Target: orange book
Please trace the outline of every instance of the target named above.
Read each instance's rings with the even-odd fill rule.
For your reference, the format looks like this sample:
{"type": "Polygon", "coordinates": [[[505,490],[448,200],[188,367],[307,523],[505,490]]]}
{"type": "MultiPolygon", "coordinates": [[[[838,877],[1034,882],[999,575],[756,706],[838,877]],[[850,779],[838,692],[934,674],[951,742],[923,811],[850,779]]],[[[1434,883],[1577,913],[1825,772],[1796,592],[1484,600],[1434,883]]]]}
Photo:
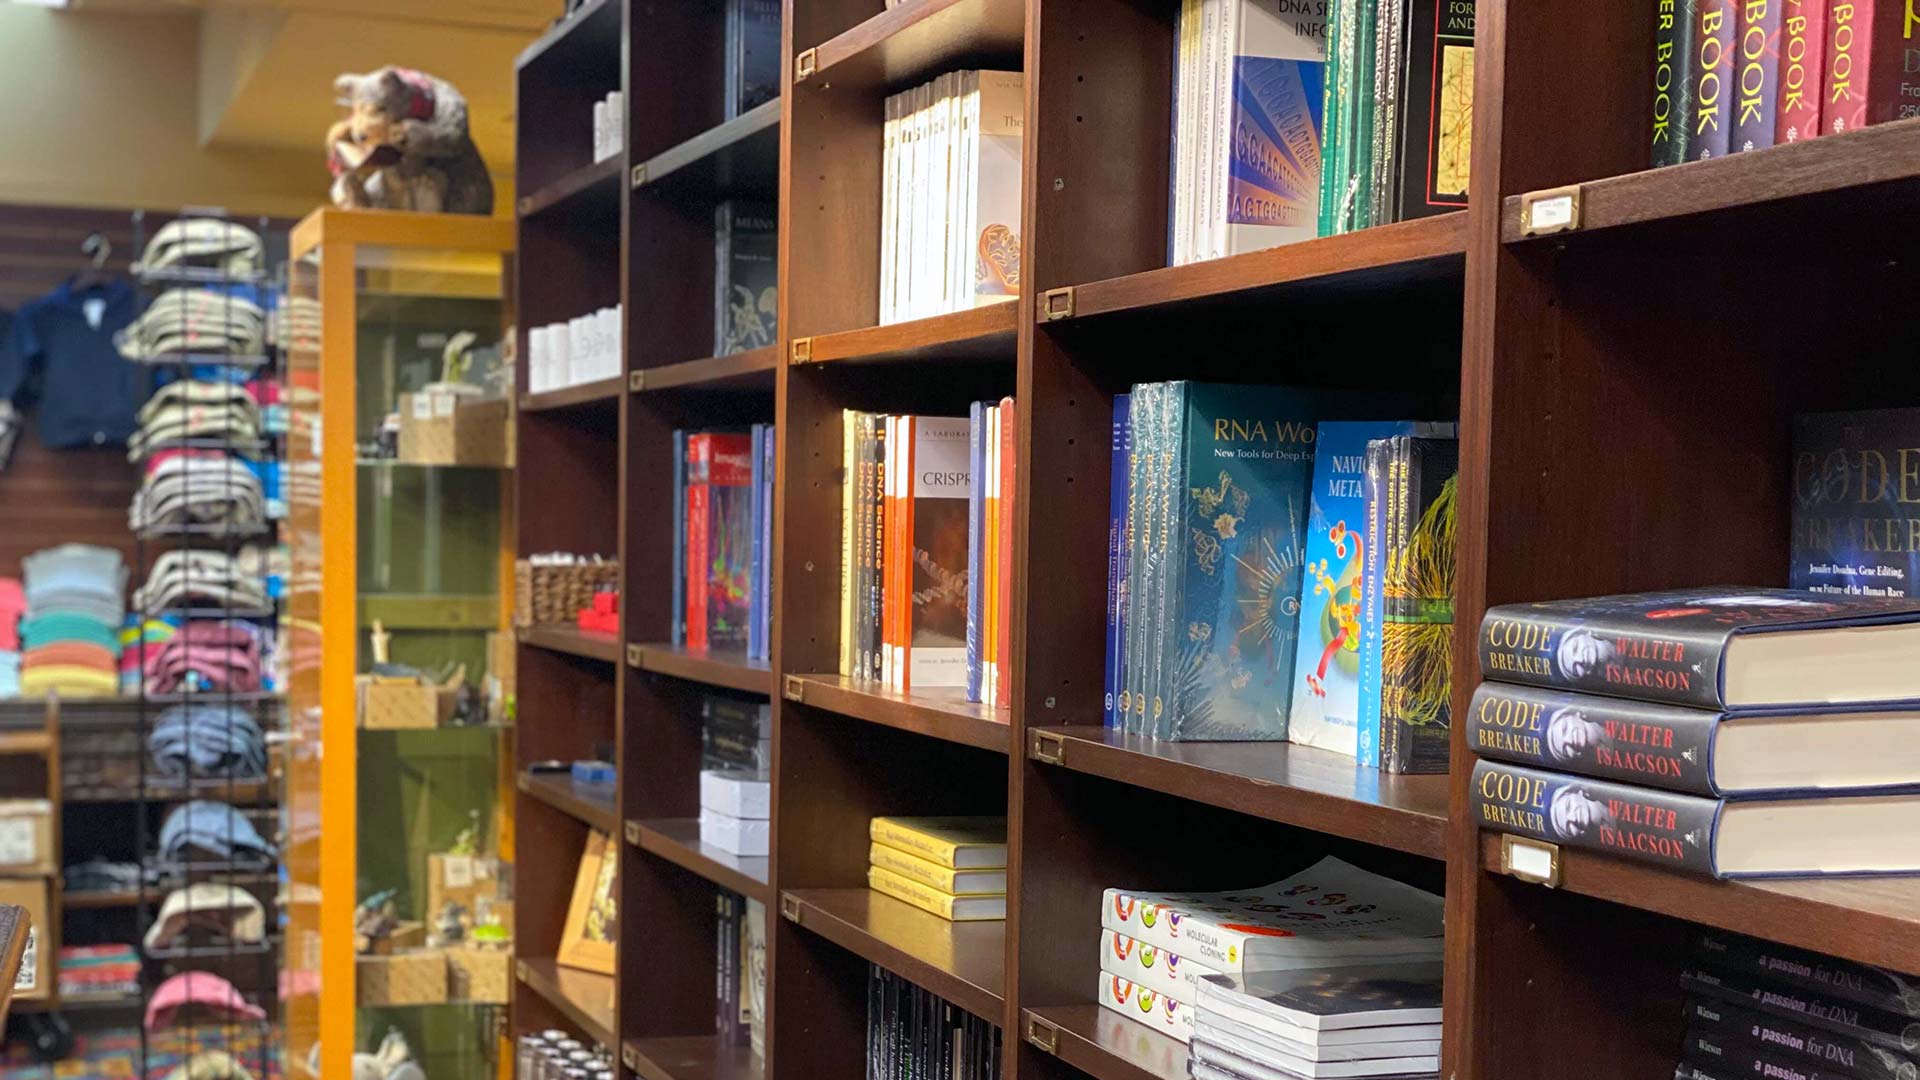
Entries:
{"type": "Polygon", "coordinates": [[[896,690],[904,694],[912,691],[911,670],[913,603],[913,567],[915,548],[914,532],[915,520],[915,478],[918,459],[915,444],[919,434],[919,417],[910,415],[902,418],[904,466],[900,491],[902,514],[902,532],[897,550],[896,578],[901,594],[901,602],[896,608],[897,677],[896,690]]]}
{"type": "Polygon", "coordinates": [[[883,686],[888,689],[895,688],[897,675],[895,647],[897,643],[896,627],[896,611],[901,598],[897,584],[895,571],[896,551],[900,536],[900,506],[898,493],[902,472],[901,448],[902,444],[900,417],[889,415],[885,419],[886,426],[885,539],[882,555],[883,602],[881,620],[883,686]]]}
{"type": "Polygon", "coordinates": [[[1009,703],[1008,690],[1010,679],[1011,591],[1015,512],[1017,504],[1016,466],[1017,448],[1017,420],[1013,398],[1008,397],[1001,400],[999,479],[1001,492],[1000,541],[997,556],[1001,563],[997,583],[999,594],[997,609],[999,628],[996,635],[995,692],[996,704],[1009,703]]]}

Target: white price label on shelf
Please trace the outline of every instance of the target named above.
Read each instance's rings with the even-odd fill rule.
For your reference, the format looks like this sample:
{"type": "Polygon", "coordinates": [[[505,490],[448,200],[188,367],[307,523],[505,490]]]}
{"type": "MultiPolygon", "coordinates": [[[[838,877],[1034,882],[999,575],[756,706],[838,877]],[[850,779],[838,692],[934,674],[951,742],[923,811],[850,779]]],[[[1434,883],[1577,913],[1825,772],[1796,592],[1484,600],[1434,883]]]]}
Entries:
{"type": "Polygon", "coordinates": [[[40,854],[37,847],[36,820],[31,818],[0,818],[0,865],[17,866],[39,862],[40,854]]]}

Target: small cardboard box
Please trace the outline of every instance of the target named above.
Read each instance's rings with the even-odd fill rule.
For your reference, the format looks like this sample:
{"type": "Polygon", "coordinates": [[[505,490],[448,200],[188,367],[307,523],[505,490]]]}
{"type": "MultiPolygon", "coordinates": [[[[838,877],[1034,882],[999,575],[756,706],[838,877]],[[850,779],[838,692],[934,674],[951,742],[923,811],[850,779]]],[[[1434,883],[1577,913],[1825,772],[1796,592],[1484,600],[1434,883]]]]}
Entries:
{"type": "Polygon", "coordinates": [[[404,463],[431,465],[500,466],[509,465],[509,405],[505,399],[471,401],[445,390],[400,395],[401,426],[397,458],[404,463]]]}
{"type": "Polygon", "coordinates": [[[394,1006],[440,1004],[448,1000],[448,962],[444,952],[436,949],[422,949],[386,955],[360,956],[357,961],[359,1005],[380,1005],[394,1006]]]}
{"type": "Polygon", "coordinates": [[[509,995],[512,961],[511,952],[504,948],[491,948],[475,945],[461,945],[446,949],[449,972],[450,1000],[472,1003],[507,1004],[509,995]]]}
{"type": "Polygon", "coordinates": [[[51,874],[57,871],[56,853],[53,845],[52,803],[45,799],[0,799],[0,872],[10,875],[33,874],[51,874]]]}
{"type": "Polygon", "coordinates": [[[451,720],[456,704],[456,695],[452,689],[432,686],[415,679],[390,679],[377,676],[365,676],[361,685],[360,726],[366,729],[422,729],[442,726],[451,720]]]}
{"type": "Polygon", "coordinates": [[[49,940],[50,931],[47,881],[40,879],[0,879],[0,904],[17,905],[27,909],[30,921],[29,937],[20,972],[14,984],[14,1001],[43,1001],[49,997],[54,985],[54,960],[58,944],[49,940]]]}

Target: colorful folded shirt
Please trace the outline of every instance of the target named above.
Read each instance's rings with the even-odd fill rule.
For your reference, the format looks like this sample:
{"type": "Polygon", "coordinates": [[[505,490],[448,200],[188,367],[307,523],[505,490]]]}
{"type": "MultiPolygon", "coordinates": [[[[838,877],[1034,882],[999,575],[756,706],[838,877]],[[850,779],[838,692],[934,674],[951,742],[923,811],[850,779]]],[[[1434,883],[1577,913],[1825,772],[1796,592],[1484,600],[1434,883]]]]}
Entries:
{"type": "Polygon", "coordinates": [[[157,773],[172,778],[211,777],[254,779],[266,777],[268,763],[265,739],[249,709],[223,702],[193,702],[173,705],[162,711],[147,739],[148,750],[157,773]]]}
{"type": "Polygon", "coordinates": [[[208,971],[188,971],[171,977],[157,987],[149,1001],[144,1021],[147,1030],[154,1031],[171,1024],[180,1008],[195,1005],[235,1017],[260,1021],[266,1018],[265,1010],[247,1001],[229,981],[208,971]]]}
{"type": "Polygon", "coordinates": [[[57,692],[61,697],[80,698],[110,697],[120,693],[120,680],[116,673],[89,668],[60,665],[50,665],[31,669],[23,669],[20,676],[20,692],[23,697],[40,697],[57,692]]]}
{"type": "Polygon", "coordinates": [[[113,651],[93,642],[68,639],[30,649],[21,656],[21,670],[32,670],[48,666],[74,666],[110,672],[118,672],[118,660],[113,651]]]}
{"type": "Polygon", "coordinates": [[[163,822],[159,836],[159,851],[164,858],[189,862],[194,853],[201,852],[220,860],[247,858],[272,859],[278,856],[277,848],[260,836],[251,821],[233,807],[225,803],[207,800],[196,800],[176,806],[163,822]]]}
{"type": "Polygon", "coordinates": [[[29,652],[41,646],[66,641],[80,641],[99,645],[107,649],[115,656],[119,656],[119,640],[114,625],[91,616],[62,612],[35,614],[24,621],[19,629],[22,643],[29,652]]]}

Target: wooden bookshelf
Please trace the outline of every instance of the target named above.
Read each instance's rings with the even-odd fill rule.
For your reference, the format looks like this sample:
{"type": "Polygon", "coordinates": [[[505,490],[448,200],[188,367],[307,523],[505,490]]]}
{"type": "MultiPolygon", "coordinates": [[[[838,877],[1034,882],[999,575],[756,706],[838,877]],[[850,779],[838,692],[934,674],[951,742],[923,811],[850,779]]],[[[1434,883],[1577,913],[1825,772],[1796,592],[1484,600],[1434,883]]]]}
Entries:
{"type": "Polygon", "coordinates": [[[517,779],[518,791],[611,836],[616,831],[617,823],[613,799],[602,794],[577,788],[567,774],[539,773],[522,773],[517,779]]]}
{"type": "Polygon", "coordinates": [[[613,378],[582,383],[556,390],[520,395],[518,406],[521,412],[536,412],[604,406],[612,403],[626,388],[625,379],[613,378]]]}
{"type": "Polygon", "coordinates": [[[530,959],[522,957],[516,960],[516,973],[519,983],[538,995],[589,1036],[604,1044],[613,1045],[615,1041],[613,1022],[613,980],[606,976],[560,965],[551,959],[530,959]]]}
{"type": "MultiPolygon", "coordinates": [[[[1101,724],[1112,401],[1136,383],[1177,378],[1404,390],[1461,428],[1455,625],[1471,628],[1492,603],[1721,582],[1783,583],[1788,559],[1788,423],[1797,412],[1920,404],[1899,316],[1920,280],[1910,255],[1920,194],[1920,120],[1649,171],[1643,110],[1653,33],[1641,8],[1481,0],[1470,209],[1178,268],[1166,265],[1174,3],[1110,0],[788,0],[782,100],[731,120],[720,109],[722,7],[598,0],[522,57],[521,96],[522,142],[521,325],[537,325],[617,301],[625,306],[626,369],[621,383],[527,397],[520,414],[522,550],[602,550],[623,560],[623,633],[588,652],[523,640],[517,763],[614,747],[622,783],[610,815],[583,816],[532,791],[521,823],[517,936],[523,955],[551,955],[586,831],[620,824],[620,910],[647,945],[622,951],[612,1042],[636,1077],[860,1076],[869,963],[887,968],[1002,1026],[1005,1075],[1023,1080],[1171,1080],[1186,1073],[1183,1046],[1095,1006],[1100,893],[1108,886],[1230,888],[1274,881],[1328,854],[1447,896],[1447,1004],[1441,1072],[1459,1080],[1503,1080],[1571,1060],[1592,1080],[1671,1075],[1681,1036],[1676,977],[1691,926],[1716,927],[1918,972],[1920,879],[1718,883],[1568,849],[1552,890],[1501,873],[1497,842],[1468,818],[1470,754],[1457,734],[1449,776],[1387,776],[1326,752],[1287,744],[1160,744],[1108,734],[1101,724]],[[994,713],[948,692],[884,693],[838,675],[842,409],[962,415],[971,402],[1016,395],[1020,436],[1011,701],[994,713]],[[1027,70],[1020,300],[878,326],[882,101],[959,66],[1027,70]],[[779,423],[773,662],[669,645],[672,431],[779,423]],[[1006,813],[1010,830],[1010,919],[954,925],[865,890],[869,818],[914,813],[1006,813]],[[772,857],[737,859],[698,843],[700,708],[710,694],[770,700],[776,733],[772,857]],[[712,355],[713,207],[741,196],[779,204],[779,341],[744,354],[712,355]],[[769,906],[768,1060],[713,1038],[714,893],[724,888],[769,906]],[[613,88],[675,109],[634,109],[617,175],[619,229],[609,229],[579,107],[613,88]],[[1578,228],[1530,236],[1525,208],[1556,193],[1578,197],[1578,228]]],[[[1480,676],[1469,635],[1457,632],[1452,682],[1458,716],[1480,676]]]]}
{"type": "Polygon", "coordinates": [[[610,663],[618,662],[620,654],[620,645],[617,637],[613,634],[560,625],[546,625],[522,628],[517,633],[522,644],[576,657],[610,663]]]}

